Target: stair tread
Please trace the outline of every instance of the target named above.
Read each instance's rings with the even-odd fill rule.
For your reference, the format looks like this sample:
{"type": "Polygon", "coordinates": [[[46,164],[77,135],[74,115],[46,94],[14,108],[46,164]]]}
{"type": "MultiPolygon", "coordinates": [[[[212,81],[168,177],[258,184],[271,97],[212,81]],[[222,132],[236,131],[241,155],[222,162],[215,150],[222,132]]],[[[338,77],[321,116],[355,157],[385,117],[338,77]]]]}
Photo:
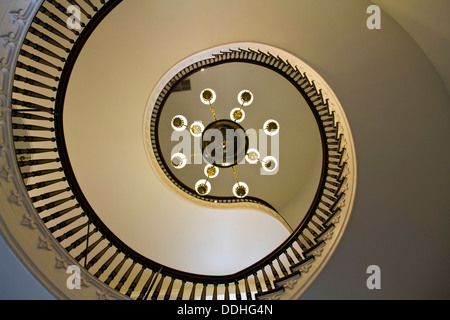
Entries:
{"type": "Polygon", "coordinates": [[[295,264],[290,267],[291,270],[296,270],[294,269],[298,268],[303,265],[311,261],[312,260],[314,260],[314,256],[310,256],[301,261],[295,264]]]}
{"type": "Polygon", "coordinates": [[[275,287],[284,286],[281,283],[293,278],[298,277],[302,276],[301,275],[300,271],[296,270],[297,271],[292,271],[294,272],[281,278],[273,282],[275,287]]]}
{"type": "Polygon", "coordinates": [[[282,286],[280,286],[261,293],[257,293],[255,296],[255,297],[258,301],[260,298],[266,297],[279,292],[284,292],[284,287],[282,286]]]}

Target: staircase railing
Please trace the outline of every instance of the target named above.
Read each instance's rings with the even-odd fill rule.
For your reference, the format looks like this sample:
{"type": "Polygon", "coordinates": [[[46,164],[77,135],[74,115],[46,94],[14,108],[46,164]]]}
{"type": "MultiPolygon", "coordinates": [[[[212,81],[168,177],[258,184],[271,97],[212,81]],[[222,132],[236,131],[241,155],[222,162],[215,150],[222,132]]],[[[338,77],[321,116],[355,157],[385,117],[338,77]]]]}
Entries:
{"type": "MultiPolygon", "coordinates": [[[[343,137],[337,120],[326,99],[306,74],[288,62],[267,52],[242,49],[218,53],[215,57],[193,65],[189,72],[201,67],[235,61],[254,63],[271,69],[281,74],[303,94],[315,116],[321,133],[323,153],[323,164],[321,182],[315,198],[307,215],[291,236],[274,251],[253,265],[234,274],[223,276],[210,276],[183,272],[160,264],[136,252],[115,235],[101,220],[89,204],[78,184],[70,163],[65,143],[62,117],[65,95],[71,72],[77,58],[87,40],[96,27],[121,1],[86,0],[82,1],[48,0],[43,3],[33,21],[24,40],[16,66],[12,91],[12,132],[17,163],[30,198],[39,217],[54,237],[76,261],[99,280],[121,293],[134,299],[262,299],[269,298],[284,290],[286,283],[298,278],[325,244],[326,235],[334,228],[333,219],[340,211],[345,195],[344,186],[348,169],[345,160],[346,149],[342,145],[343,137]],[[82,15],[81,31],[67,28],[66,21],[71,16],[66,10],[67,5],[77,5],[82,15]]],[[[189,73],[181,72],[162,92],[158,103],[162,102],[171,89],[189,73]]],[[[160,151],[156,142],[153,148],[157,157],[160,151]]],[[[169,173],[166,178],[178,183],[169,173]]],[[[158,104],[155,109],[156,113],[160,111],[158,104]]]]}

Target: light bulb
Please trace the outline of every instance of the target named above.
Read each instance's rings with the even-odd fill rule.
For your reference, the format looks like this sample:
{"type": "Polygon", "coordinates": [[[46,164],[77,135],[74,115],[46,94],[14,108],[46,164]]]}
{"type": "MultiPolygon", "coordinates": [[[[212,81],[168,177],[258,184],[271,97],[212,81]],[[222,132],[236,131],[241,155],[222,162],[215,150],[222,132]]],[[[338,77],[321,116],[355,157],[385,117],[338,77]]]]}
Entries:
{"type": "Polygon", "coordinates": [[[219,173],[219,168],[215,166],[208,164],[210,165],[206,165],[204,171],[205,175],[211,179],[216,178],[219,173]]]}
{"type": "Polygon", "coordinates": [[[213,104],[216,100],[217,96],[214,90],[208,88],[203,90],[200,95],[200,99],[202,102],[203,103],[207,105],[213,104]]]}
{"type": "Polygon", "coordinates": [[[202,179],[198,181],[195,186],[195,189],[198,194],[203,196],[208,194],[211,190],[211,186],[210,182],[204,179],[202,179]]]}
{"type": "Polygon", "coordinates": [[[246,156],[246,160],[251,164],[255,164],[259,161],[260,155],[259,151],[255,149],[249,149],[247,152],[246,156]]]}
{"type": "Polygon", "coordinates": [[[230,112],[230,116],[231,120],[232,120],[238,123],[243,121],[245,118],[245,111],[240,108],[235,108],[230,112]]]}
{"type": "Polygon", "coordinates": [[[186,128],[188,123],[186,118],[185,117],[181,115],[174,116],[171,122],[172,128],[176,131],[182,131],[186,128]]]}
{"type": "Polygon", "coordinates": [[[205,128],[203,124],[200,122],[196,121],[190,126],[190,130],[191,134],[195,137],[200,137],[202,134],[205,128]]]}
{"type": "Polygon", "coordinates": [[[253,95],[250,91],[246,90],[241,90],[243,91],[239,92],[237,99],[238,99],[239,104],[244,106],[248,106],[252,104],[254,99],[253,95]]]}
{"type": "Polygon", "coordinates": [[[270,172],[271,172],[275,171],[278,167],[278,161],[275,157],[271,156],[267,156],[261,161],[262,167],[265,171],[270,172]]]}
{"type": "Polygon", "coordinates": [[[248,195],[249,189],[247,184],[243,182],[238,182],[240,183],[236,183],[233,187],[233,194],[238,198],[244,198],[248,195]]]}
{"type": "Polygon", "coordinates": [[[264,128],[264,132],[268,135],[273,136],[279,133],[280,127],[278,122],[274,120],[269,120],[267,121],[266,121],[263,127],[264,128]]]}
{"type": "Polygon", "coordinates": [[[185,155],[181,153],[176,153],[172,155],[171,159],[171,163],[173,167],[177,169],[181,169],[185,167],[187,163],[187,159],[185,155]]]}

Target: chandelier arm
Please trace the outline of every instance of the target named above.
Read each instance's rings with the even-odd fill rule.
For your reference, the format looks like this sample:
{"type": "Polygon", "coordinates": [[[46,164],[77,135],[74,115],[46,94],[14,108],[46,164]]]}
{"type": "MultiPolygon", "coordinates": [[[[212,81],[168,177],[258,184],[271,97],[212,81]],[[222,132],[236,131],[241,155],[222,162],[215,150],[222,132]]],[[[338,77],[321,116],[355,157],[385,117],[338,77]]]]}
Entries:
{"type": "Polygon", "coordinates": [[[260,130],[255,130],[257,131],[254,131],[250,133],[246,133],[247,136],[259,133],[260,130]]]}
{"type": "Polygon", "coordinates": [[[184,155],[185,159],[195,157],[197,155],[202,153],[203,152],[198,152],[193,154],[192,154],[189,156],[184,155]]]}
{"type": "Polygon", "coordinates": [[[235,179],[238,185],[239,185],[239,182],[236,171],[234,165],[232,168],[235,179]]]}
{"type": "Polygon", "coordinates": [[[210,101],[209,102],[210,106],[210,110],[212,114],[215,121],[216,121],[218,120],[214,111],[214,109],[210,101]]]}

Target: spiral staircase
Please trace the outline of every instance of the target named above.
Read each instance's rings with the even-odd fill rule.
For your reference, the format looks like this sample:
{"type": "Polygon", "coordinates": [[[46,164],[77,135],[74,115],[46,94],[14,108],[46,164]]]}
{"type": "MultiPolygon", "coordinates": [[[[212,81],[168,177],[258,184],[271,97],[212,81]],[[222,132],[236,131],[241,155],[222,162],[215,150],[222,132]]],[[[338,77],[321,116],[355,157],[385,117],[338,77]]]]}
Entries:
{"type": "MultiPolygon", "coordinates": [[[[209,56],[176,70],[173,75],[212,64],[233,61],[244,61],[265,67],[281,75],[300,92],[308,103],[320,129],[323,155],[322,174],[317,192],[305,217],[285,241],[259,261],[233,274],[218,276],[192,273],[169,267],[141,254],[114,233],[93,208],[77,180],[77,173],[71,165],[64,134],[63,117],[66,93],[75,64],[85,45],[97,28],[122,2],[114,0],[42,1],[11,1],[8,18],[2,20],[2,43],[0,57],[2,74],[0,91],[1,115],[1,142],[0,174],[2,211],[1,216],[1,231],[10,246],[26,267],[55,297],[63,299],[167,299],[217,300],[240,299],[247,300],[298,299],[324,267],[337,245],[347,224],[352,207],[356,184],[356,165],[352,136],[342,107],[331,89],[318,73],[298,58],[278,48],[248,42],[232,43],[210,49],[209,56]],[[82,290],[69,290],[66,285],[67,269],[71,265],[81,266],[82,290]],[[80,30],[68,30],[66,20],[71,16],[65,10],[70,4],[79,6],[83,24],[80,30]]],[[[148,106],[152,112],[158,109],[158,104],[175,84],[163,80],[159,88],[155,82],[156,103],[148,106]]],[[[157,151],[153,169],[162,169],[161,179],[167,179],[178,191],[186,186],[177,185],[176,179],[159,164],[157,151]]],[[[231,198],[221,200],[224,204],[247,205],[231,198]]],[[[198,199],[187,187],[183,192],[199,201],[208,201],[211,199],[198,199]]],[[[148,149],[159,151],[149,135],[148,149]]],[[[152,123],[150,119],[147,131],[151,133],[152,123]]],[[[257,199],[243,202],[264,203],[257,199]]]]}

